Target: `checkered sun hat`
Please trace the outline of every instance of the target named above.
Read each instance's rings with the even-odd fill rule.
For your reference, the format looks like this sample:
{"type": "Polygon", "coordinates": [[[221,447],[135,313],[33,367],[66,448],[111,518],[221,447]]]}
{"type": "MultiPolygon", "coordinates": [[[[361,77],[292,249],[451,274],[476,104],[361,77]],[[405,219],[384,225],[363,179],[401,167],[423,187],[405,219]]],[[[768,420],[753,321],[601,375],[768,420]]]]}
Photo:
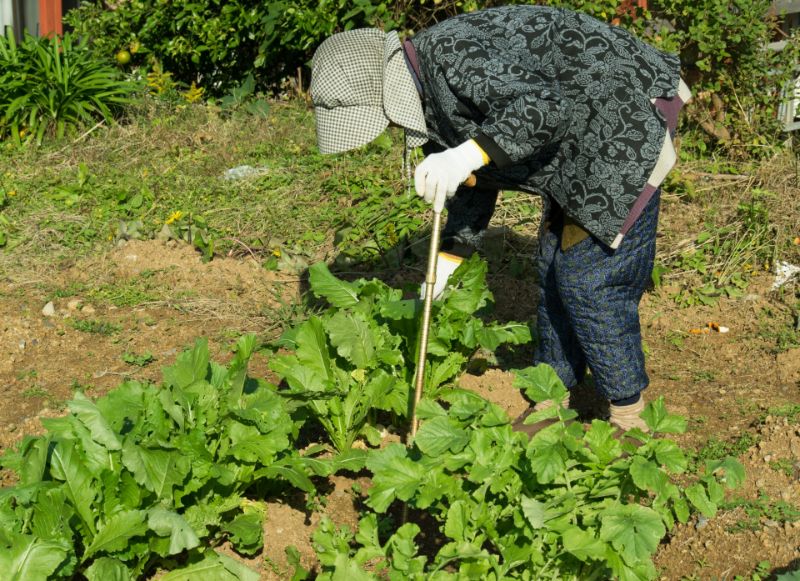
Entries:
{"type": "Polygon", "coordinates": [[[315,110],[318,147],[322,153],[339,153],[367,144],[384,131],[391,121],[405,129],[407,147],[417,147],[428,140],[420,98],[405,61],[397,32],[385,33],[377,29],[358,29],[333,35],[324,41],[315,52],[312,63],[311,95],[315,110]]]}

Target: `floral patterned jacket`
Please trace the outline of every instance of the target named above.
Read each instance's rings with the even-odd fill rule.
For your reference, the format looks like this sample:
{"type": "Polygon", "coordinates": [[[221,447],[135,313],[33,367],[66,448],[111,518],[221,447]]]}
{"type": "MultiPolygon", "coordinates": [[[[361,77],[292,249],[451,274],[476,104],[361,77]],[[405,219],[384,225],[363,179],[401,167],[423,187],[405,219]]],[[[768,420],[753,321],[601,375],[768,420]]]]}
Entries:
{"type": "Polygon", "coordinates": [[[616,238],[657,162],[665,138],[666,124],[663,115],[653,106],[652,99],[675,97],[680,79],[679,57],[661,52],[624,31],[580,13],[546,6],[506,6],[455,16],[419,33],[410,40],[415,50],[423,93],[423,107],[430,141],[449,148],[473,137],[493,161],[477,173],[479,178],[502,189],[514,189],[547,195],[588,231],[610,246],[616,238]]]}

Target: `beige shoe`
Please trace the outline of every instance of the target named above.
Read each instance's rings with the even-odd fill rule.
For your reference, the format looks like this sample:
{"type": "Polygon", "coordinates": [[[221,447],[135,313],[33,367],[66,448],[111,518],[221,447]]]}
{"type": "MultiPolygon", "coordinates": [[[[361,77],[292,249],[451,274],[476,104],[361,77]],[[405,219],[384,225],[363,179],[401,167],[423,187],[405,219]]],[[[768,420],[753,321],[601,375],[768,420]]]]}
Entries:
{"type": "Polygon", "coordinates": [[[625,406],[617,406],[613,404],[609,404],[610,415],[609,422],[623,431],[627,431],[637,427],[644,432],[649,432],[649,428],[641,417],[641,414],[644,410],[645,405],[644,398],[640,397],[638,401],[632,404],[625,406]]]}
{"type": "MultiPolygon", "coordinates": [[[[532,438],[535,434],[549,426],[554,424],[559,420],[556,418],[548,418],[532,424],[525,424],[525,419],[533,413],[549,409],[556,404],[552,399],[537,403],[530,407],[516,418],[512,424],[512,430],[519,432],[525,433],[532,438]]],[[[570,396],[569,392],[561,404],[568,409],[570,406],[570,396]]]]}

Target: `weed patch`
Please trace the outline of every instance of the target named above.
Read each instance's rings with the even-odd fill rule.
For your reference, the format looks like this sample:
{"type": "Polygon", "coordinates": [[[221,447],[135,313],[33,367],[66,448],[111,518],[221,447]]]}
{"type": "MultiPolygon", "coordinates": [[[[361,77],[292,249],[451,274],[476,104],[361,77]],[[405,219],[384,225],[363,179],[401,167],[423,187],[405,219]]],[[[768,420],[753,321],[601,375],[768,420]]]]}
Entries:
{"type": "Polygon", "coordinates": [[[724,502],[721,508],[728,510],[739,508],[743,509],[746,517],[730,527],[731,532],[746,530],[760,530],[764,525],[764,521],[769,521],[780,524],[788,522],[795,522],[800,520],[800,509],[782,500],[774,500],[762,493],[756,500],[737,499],[724,502]]]}
{"type": "Polygon", "coordinates": [[[72,327],[77,330],[82,332],[107,336],[113,335],[121,330],[121,326],[106,321],[90,319],[76,319],[71,322],[72,327]]]}

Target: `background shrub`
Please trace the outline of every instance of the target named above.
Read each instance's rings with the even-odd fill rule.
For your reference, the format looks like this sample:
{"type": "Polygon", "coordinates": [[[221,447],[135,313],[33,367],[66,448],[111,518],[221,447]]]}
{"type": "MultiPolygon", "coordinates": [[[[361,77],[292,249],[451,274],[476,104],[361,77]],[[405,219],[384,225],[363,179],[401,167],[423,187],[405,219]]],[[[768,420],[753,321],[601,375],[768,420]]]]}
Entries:
{"type": "Polygon", "coordinates": [[[308,59],[319,42],[334,32],[359,26],[394,26],[397,22],[391,15],[387,4],[363,0],[284,1],[262,2],[255,0],[177,0],[166,2],[155,0],[133,0],[110,7],[102,0],[86,1],[66,16],[65,21],[78,35],[89,39],[94,51],[101,57],[110,58],[122,50],[128,50],[132,57],[131,65],[152,65],[156,61],[179,82],[188,85],[194,82],[203,86],[209,95],[222,96],[252,74],[261,89],[277,86],[286,75],[293,75],[308,59]]]}
{"type": "MultiPolygon", "coordinates": [[[[275,89],[290,76],[295,86],[301,89],[309,74],[300,74],[318,44],[331,33],[361,26],[376,26],[414,32],[452,15],[508,2],[489,0],[311,0],[264,2],[253,0],[175,0],[132,0],[109,6],[102,0],[88,0],[65,19],[101,56],[110,57],[124,48],[133,54],[133,66],[159,63],[178,83],[201,85],[208,96],[223,96],[252,74],[257,90],[275,89]]],[[[626,27],[652,43],[681,55],[684,75],[697,97],[685,117],[698,132],[686,141],[701,154],[721,145],[733,154],[746,156],[766,151],[784,137],[775,116],[783,88],[795,72],[800,56],[800,44],[794,38],[781,53],[765,49],[770,42],[787,38],[780,31],[775,17],[767,16],[771,0],[534,0],[528,1],[571,8],[626,27]]]]}
{"type": "Polygon", "coordinates": [[[18,45],[10,33],[7,37],[0,37],[0,111],[4,112],[0,118],[0,140],[8,138],[19,141],[28,137],[40,142],[47,133],[61,138],[68,130],[80,124],[93,123],[99,120],[111,121],[121,105],[125,104],[136,87],[134,83],[122,80],[119,71],[107,63],[94,58],[87,48],[85,39],[75,45],[70,35],[50,39],[28,36],[18,45]]]}

